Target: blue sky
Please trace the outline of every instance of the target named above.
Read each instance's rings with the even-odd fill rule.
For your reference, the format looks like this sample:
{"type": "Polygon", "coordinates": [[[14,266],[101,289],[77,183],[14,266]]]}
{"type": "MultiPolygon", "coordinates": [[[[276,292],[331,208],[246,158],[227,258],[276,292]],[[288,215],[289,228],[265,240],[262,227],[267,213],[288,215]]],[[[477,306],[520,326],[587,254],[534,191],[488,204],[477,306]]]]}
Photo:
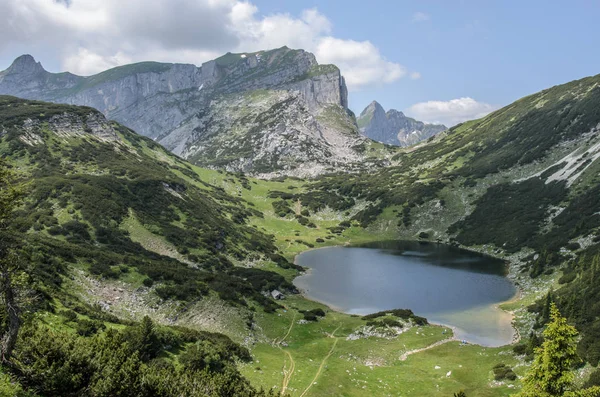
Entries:
{"type": "Polygon", "coordinates": [[[333,22],[335,36],[371,41],[388,60],[400,63],[422,75],[419,80],[401,79],[391,84],[364,89],[351,95],[351,107],[359,111],[374,98],[386,108],[406,109],[415,103],[433,100],[446,101],[456,98],[468,97],[497,106],[503,106],[521,97],[558,84],[600,73],[600,2],[596,1],[421,1],[348,1],[343,5],[336,1],[269,1],[259,0],[255,2],[264,13],[279,12],[299,13],[302,8],[316,7],[333,22]],[[418,13],[425,14],[427,18],[413,18],[418,13]]]}
{"type": "Polygon", "coordinates": [[[7,67],[14,58],[23,53],[31,53],[50,71],[70,70],[82,74],[90,74],[116,65],[143,60],[201,63],[227,51],[252,51],[280,46],[301,47],[316,53],[319,62],[336,62],[347,77],[350,89],[350,106],[357,114],[374,98],[386,108],[396,108],[421,119],[451,124],[483,114],[526,95],[557,84],[600,73],[599,31],[600,1],[379,1],[292,1],[254,0],[247,2],[232,0],[129,0],[125,2],[114,0],[9,0],[0,2],[0,34],[4,39],[0,46],[0,69],[7,67]]]}

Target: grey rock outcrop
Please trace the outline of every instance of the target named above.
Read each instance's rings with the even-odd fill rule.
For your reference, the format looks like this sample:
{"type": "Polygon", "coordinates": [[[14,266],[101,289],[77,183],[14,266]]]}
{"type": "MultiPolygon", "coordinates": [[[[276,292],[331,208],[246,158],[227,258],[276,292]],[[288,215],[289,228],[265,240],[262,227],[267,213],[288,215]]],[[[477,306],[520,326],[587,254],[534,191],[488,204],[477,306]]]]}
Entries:
{"type": "Polygon", "coordinates": [[[391,109],[386,112],[378,102],[372,101],[361,113],[357,120],[361,133],[365,136],[376,141],[392,145],[401,146],[410,146],[427,139],[448,128],[443,125],[424,123],[406,116],[401,112],[394,109],[391,109]]]}
{"type": "Polygon", "coordinates": [[[22,132],[19,138],[25,144],[32,146],[40,145],[45,143],[43,130],[50,132],[62,138],[68,138],[83,137],[96,139],[100,141],[118,144],[121,140],[114,126],[101,114],[89,108],[89,113],[85,114],[80,114],[65,112],[60,114],[56,114],[50,117],[43,122],[37,119],[26,119],[23,123],[22,128],[22,132]]]}
{"type": "Polygon", "coordinates": [[[199,67],[194,65],[145,62],[117,67],[89,77],[76,76],[70,73],[49,73],[29,55],[18,57],[8,69],[0,73],[0,93],[30,99],[89,106],[97,109],[108,118],[116,120],[134,130],[159,142],[171,150],[196,164],[258,174],[278,173],[303,174],[302,169],[323,170],[363,161],[363,155],[354,148],[364,143],[366,139],[358,134],[353,115],[348,110],[347,88],[339,69],[333,65],[319,65],[312,53],[285,48],[241,54],[228,53],[199,67]]]}

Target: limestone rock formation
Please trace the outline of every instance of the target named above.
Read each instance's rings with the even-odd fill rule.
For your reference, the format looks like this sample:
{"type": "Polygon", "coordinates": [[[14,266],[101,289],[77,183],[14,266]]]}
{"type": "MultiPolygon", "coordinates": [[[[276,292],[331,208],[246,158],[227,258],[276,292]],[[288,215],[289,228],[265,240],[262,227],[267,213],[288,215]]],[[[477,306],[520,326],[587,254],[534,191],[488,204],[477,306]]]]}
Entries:
{"type": "Polygon", "coordinates": [[[143,62],[114,68],[86,78],[69,73],[49,73],[29,55],[18,57],[7,70],[0,72],[0,93],[30,99],[89,106],[98,109],[108,118],[118,121],[132,129],[159,142],[175,153],[202,166],[217,167],[254,174],[311,176],[324,172],[361,167],[365,164],[364,146],[371,143],[359,134],[353,115],[348,109],[347,91],[344,79],[336,65],[318,65],[313,53],[284,47],[275,50],[238,54],[230,53],[201,65],[143,62]]]}
{"type": "Polygon", "coordinates": [[[378,102],[374,101],[361,112],[358,119],[358,123],[361,133],[365,136],[376,141],[392,145],[401,146],[410,146],[427,139],[442,131],[447,129],[444,125],[424,123],[406,116],[401,112],[394,109],[391,109],[386,112],[378,102]]]}

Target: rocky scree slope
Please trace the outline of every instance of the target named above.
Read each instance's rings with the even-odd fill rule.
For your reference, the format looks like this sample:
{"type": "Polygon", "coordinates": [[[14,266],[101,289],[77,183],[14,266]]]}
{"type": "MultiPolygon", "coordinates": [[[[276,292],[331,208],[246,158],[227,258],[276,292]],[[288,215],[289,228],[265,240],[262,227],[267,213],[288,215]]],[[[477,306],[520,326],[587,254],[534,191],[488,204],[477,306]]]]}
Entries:
{"type": "Polygon", "coordinates": [[[387,144],[399,146],[410,146],[427,139],[448,128],[440,124],[430,124],[418,121],[406,116],[401,112],[394,109],[391,109],[386,112],[378,102],[374,101],[361,112],[357,120],[361,134],[373,140],[387,144]]]}
{"type": "Polygon", "coordinates": [[[0,72],[0,93],[30,99],[89,106],[98,109],[109,119],[113,119],[162,144],[174,153],[199,165],[266,175],[284,174],[306,176],[343,169],[362,168],[372,143],[359,134],[352,114],[347,107],[347,89],[339,69],[332,65],[319,65],[311,53],[284,47],[275,50],[241,54],[230,53],[197,67],[193,65],[145,62],[114,68],[86,78],[69,73],[49,73],[29,55],[18,57],[7,70],[0,72]]]}

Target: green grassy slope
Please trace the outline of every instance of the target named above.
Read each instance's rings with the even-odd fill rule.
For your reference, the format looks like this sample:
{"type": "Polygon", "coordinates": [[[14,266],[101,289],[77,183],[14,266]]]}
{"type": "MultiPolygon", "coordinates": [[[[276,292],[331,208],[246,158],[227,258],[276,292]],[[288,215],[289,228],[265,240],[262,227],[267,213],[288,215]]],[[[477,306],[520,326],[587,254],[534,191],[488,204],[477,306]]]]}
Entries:
{"type": "Polygon", "coordinates": [[[430,142],[407,149],[395,156],[398,165],[367,176],[362,174],[326,176],[313,183],[311,189],[325,195],[365,201],[367,206],[353,218],[365,227],[389,219],[388,208],[396,214],[398,234],[415,235],[422,229],[431,229],[432,235],[447,240],[454,237],[458,242],[471,246],[491,243],[511,251],[517,251],[525,247],[558,251],[572,239],[595,231],[600,225],[598,202],[592,199],[600,181],[598,174],[598,135],[600,92],[599,75],[552,88],[522,99],[479,120],[471,121],[452,128],[430,142]],[[447,218],[441,224],[427,221],[435,210],[437,217],[447,218]]]}
{"type": "Polygon", "coordinates": [[[17,211],[15,226],[24,237],[52,251],[65,264],[83,261],[97,274],[117,279],[123,276],[123,269],[135,270],[157,284],[153,287],[161,297],[190,301],[215,292],[223,299],[246,306],[246,299],[254,300],[271,311],[275,306],[259,292],[275,288],[288,289],[292,286],[279,275],[257,269],[234,266],[252,258],[261,263],[288,268],[292,265],[280,255],[270,236],[249,225],[249,217],[261,216],[248,202],[202,180],[188,164],[171,155],[158,145],[114,123],[107,124],[119,139],[107,142],[94,135],[84,121],[93,110],[1,97],[0,123],[6,132],[0,144],[0,150],[14,165],[23,180],[29,180],[29,194],[24,206],[17,211]],[[81,134],[69,136],[53,117],[66,112],[74,117],[73,124],[82,129],[81,134]],[[140,243],[140,236],[154,243],[156,249],[140,243]],[[23,129],[22,124],[25,120],[33,126],[28,130],[23,129]],[[163,248],[170,247],[171,256],[163,248]],[[115,266],[124,267],[121,271],[115,270],[115,266]],[[137,242],[132,241],[132,235],[138,238],[137,242]]]}

